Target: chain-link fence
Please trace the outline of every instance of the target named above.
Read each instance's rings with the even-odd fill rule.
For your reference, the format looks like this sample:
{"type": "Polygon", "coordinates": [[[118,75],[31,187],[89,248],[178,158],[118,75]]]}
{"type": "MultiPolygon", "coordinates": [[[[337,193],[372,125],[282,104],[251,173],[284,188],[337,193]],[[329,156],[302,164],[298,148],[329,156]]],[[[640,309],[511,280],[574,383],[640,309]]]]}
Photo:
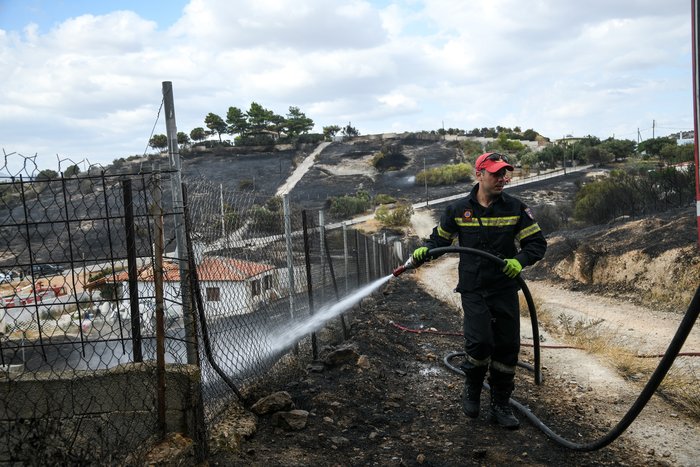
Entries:
{"type": "Polygon", "coordinates": [[[319,343],[315,331],[329,321],[342,337],[349,328],[343,314],[353,303],[343,301],[360,287],[389,274],[402,260],[401,243],[385,237],[375,238],[343,225],[326,226],[322,211],[299,211],[284,197],[270,197],[226,190],[223,186],[201,181],[188,183],[188,205],[193,254],[196,265],[196,305],[200,314],[203,393],[207,421],[211,423],[224,405],[248,383],[266,374],[279,358],[293,349],[308,361],[318,356],[319,343]]]}
{"type": "MultiPolygon", "coordinates": [[[[0,180],[0,295],[2,302],[0,318],[0,380],[3,396],[0,400],[0,462],[38,462],[50,458],[67,463],[82,461],[104,462],[124,457],[158,432],[157,394],[165,384],[157,379],[157,367],[148,362],[156,360],[157,341],[155,332],[156,290],[153,278],[154,234],[161,212],[167,225],[174,225],[177,212],[154,205],[154,195],[161,190],[160,176],[167,183],[170,174],[112,175],[101,172],[71,177],[11,177],[0,180]]],[[[163,353],[168,362],[186,362],[186,357],[182,315],[172,311],[180,297],[173,293],[166,313],[168,326],[163,353]]],[[[169,373],[173,394],[161,397],[177,397],[176,390],[192,383],[189,377],[169,373]]],[[[166,291],[171,283],[165,275],[166,291]]]]}
{"type": "Polygon", "coordinates": [[[273,369],[283,355],[306,361],[318,359],[320,347],[346,337],[349,325],[344,313],[404,260],[400,239],[366,235],[345,225],[326,225],[322,211],[299,211],[286,198],[268,197],[249,192],[233,192],[203,180],[188,182],[185,202],[178,202],[179,176],[174,172],[151,172],[134,175],[112,175],[101,172],[69,177],[12,177],[0,180],[1,249],[0,386],[3,395],[0,399],[0,462],[39,463],[50,456],[60,462],[138,462],[143,449],[170,431],[181,431],[194,439],[200,459],[206,451],[206,432],[232,399],[241,397],[241,390],[273,369]]]}

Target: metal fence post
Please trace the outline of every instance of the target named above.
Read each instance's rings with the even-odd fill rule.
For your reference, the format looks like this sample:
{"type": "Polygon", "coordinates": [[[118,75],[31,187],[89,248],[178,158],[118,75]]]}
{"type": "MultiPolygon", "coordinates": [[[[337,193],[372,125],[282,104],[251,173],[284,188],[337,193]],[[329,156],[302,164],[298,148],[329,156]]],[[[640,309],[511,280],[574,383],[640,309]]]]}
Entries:
{"type": "Polygon", "coordinates": [[[376,279],[379,274],[378,264],[377,257],[377,242],[376,235],[372,235],[371,239],[372,245],[372,259],[373,271],[374,275],[371,279],[376,279]]]}
{"type": "MultiPolygon", "coordinates": [[[[332,258],[329,247],[327,242],[324,242],[324,247],[325,253],[328,263],[328,267],[335,296],[336,302],[340,302],[340,296],[333,264],[332,258]]],[[[344,339],[349,339],[349,333],[344,317],[344,313],[340,313],[340,322],[342,327],[344,339]]]]}
{"type": "MultiPolygon", "coordinates": [[[[313,292],[311,268],[310,257],[310,252],[306,210],[302,210],[302,216],[304,247],[307,282],[307,290],[309,305],[309,314],[314,315],[314,307],[313,292]]],[[[311,335],[312,353],[314,361],[318,359],[318,351],[316,333],[312,331],[311,335]]]]}
{"type": "Polygon", "coordinates": [[[349,295],[349,266],[348,245],[347,228],[347,224],[343,223],[342,227],[343,245],[344,270],[345,284],[345,295],[349,295]]]}
{"type": "MultiPolygon", "coordinates": [[[[116,267],[114,257],[113,239],[110,219],[111,219],[109,206],[110,204],[107,195],[107,187],[104,170],[101,172],[102,191],[105,209],[105,223],[107,232],[110,262],[113,273],[116,271],[116,267]]],[[[116,296],[115,298],[116,318],[119,329],[119,336],[123,353],[126,354],[126,348],[124,334],[124,324],[120,313],[119,312],[119,303],[116,296]]],[[[84,252],[82,265],[83,267],[83,277],[86,282],[90,279],[87,273],[87,269],[84,252]]],[[[125,228],[130,225],[133,227],[133,222],[125,224],[125,228]]],[[[90,294],[90,302],[92,306],[92,291],[90,294]]],[[[128,243],[129,241],[127,237],[127,255],[128,253],[128,243]]],[[[124,192],[124,188],[122,184],[122,197],[124,192]]],[[[132,213],[133,211],[133,202],[132,204],[132,213]]],[[[127,259],[127,267],[128,265],[128,257],[127,259]]]]}
{"type": "MultiPolygon", "coordinates": [[[[24,216],[27,242],[27,247],[29,258],[29,272],[32,273],[32,288],[34,291],[34,295],[36,298],[36,283],[32,272],[35,259],[31,241],[31,235],[29,227],[30,225],[30,214],[28,210],[27,197],[24,184],[25,183],[21,174],[20,177],[20,185],[21,193],[20,193],[24,216]]],[[[36,315],[38,330],[38,337],[42,354],[44,361],[47,361],[46,351],[44,345],[44,340],[39,313],[37,307],[36,315]]],[[[81,332],[81,347],[83,344],[83,340],[82,329],[81,332]]],[[[80,309],[78,309],[79,317],[80,321],[82,321],[82,317],[80,314],[80,309]]]]}
{"type": "Polygon", "coordinates": [[[141,334],[140,311],[139,312],[138,272],[136,254],[134,220],[132,189],[132,183],[131,179],[126,179],[122,181],[122,188],[124,207],[124,221],[126,233],[127,266],[128,274],[129,302],[130,306],[133,362],[143,362],[141,334]]]}
{"type": "Polygon", "coordinates": [[[365,235],[363,235],[364,241],[364,246],[365,260],[367,283],[371,282],[371,269],[370,265],[369,252],[368,237],[365,235]]]}
{"type": "Polygon", "coordinates": [[[155,255],[153,268],[156,308],[155,306],[156,348],[157,409],[158,419],[158,425],[161,436],[164,436],[166,432],[165,409],[165,379],[164,318],[163,265],[164,234],[163,229],[163,214],[160,182],[159,177],[156,177],[155,182],[152,212],[155,222],[155,255]]]}
{"type": "Polygon", "coordinates": [[[355,236],[355,245],[354,256],[356,269],[357,281],[357,287],[359,288],[361,284],[361,277],[360,254],[360,250],[359,233],[356,229],[354,230],[355,236]]]}
{"type": "Polygon", "coordinates": [[[325,253],[325,223],[324,212],[321,208],[318,213],[319,231],[320,258],[321,280],[321,296],[320,298],[322,306],[326,303],[325,299],[326,277],[326,264],[325,253]]]}
{"type": "Polygon", "coordinates": [[[285,231],[286,254],[288,273],[289,306],[289,314],[291,319],[294,320],[294,305],[295,285],[293,251],[291,232],[291,213],[289,200],[289,196],[285,193],[283,197],[284,227],[285,231]]]}
{"type": "Polygon", "coordinates": [[[175,116],[172,82],[164,81],[162,85],[162,91],[165,114],[170,166],[175,171],[171,175],[171,186],[173,205],[177,254],[180,272],[180,288],[182,300],[183,321],[184,325],[187,354],[187,364],[197,364],[197,351],[195,345],[193,345],[195,332],[193,315],[190,301],[189,284],[189,270],[185,234],[181,173],[181,165],[177,140],[177,132],[175,116]]]}

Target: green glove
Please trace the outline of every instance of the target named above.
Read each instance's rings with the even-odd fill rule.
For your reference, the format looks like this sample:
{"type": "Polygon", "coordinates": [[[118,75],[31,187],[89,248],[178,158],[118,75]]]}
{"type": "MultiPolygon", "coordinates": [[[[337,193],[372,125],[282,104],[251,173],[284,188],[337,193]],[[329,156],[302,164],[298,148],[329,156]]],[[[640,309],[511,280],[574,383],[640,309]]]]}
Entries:
{"type": "Polygon", "coordinates": [[[506,264],[502,271],[510,278],[514,278],[522,271],[522,266],[518,260],[513,258],[514,259],[505,259],[506,264]]]}
{"type": "Polygon", "coordinates": [[[418,248],[413,251],[412,256],[413,259],[416,264],[419,265],[428,260],[428,253],[429,249],[428,248],[423,246],[418,248]]]}

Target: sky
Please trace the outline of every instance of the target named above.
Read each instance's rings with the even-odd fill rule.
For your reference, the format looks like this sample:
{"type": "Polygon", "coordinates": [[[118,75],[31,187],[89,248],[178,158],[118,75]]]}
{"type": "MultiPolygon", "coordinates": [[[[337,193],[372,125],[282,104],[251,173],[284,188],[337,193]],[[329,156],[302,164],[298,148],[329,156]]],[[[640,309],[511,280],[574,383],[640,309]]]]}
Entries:
{"type": "Polygon", "coordinates": [[[150,134],[166,134],[164,115],[161,109],[163,81],[172,81],[177,131],[188,132],[203,125],[209,111],[224,117],[231,105],[247,111],[253,101],[282,116],[294,105],[315,122],[314,133],[329,125],[352,125],[362,134],[459,128],[466,130],[497,126],[530,128],[553,140],[566,135],[641,140],[693,129],[690,0],[589,0],[581,3],[556,0],[126,0],[0,0],[0,142],[6,171],[14,174],[18,163],[28,156],[39,169],[59,170],[78,162],[107,165],[117,158],[154,152],[147,146],[150,134]]]}

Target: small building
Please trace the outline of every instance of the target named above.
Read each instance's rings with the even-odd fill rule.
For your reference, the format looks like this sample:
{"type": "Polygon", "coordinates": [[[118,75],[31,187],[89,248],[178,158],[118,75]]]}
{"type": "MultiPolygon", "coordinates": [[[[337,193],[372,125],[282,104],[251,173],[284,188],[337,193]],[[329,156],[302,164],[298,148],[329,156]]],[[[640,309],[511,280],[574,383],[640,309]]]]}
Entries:
{"type": "MultiPolygon", "coordinates": [[[[281,274],[271,265],[231,258],[217,257],[205,257],[197,267],[197,273],[203,301],[208,312],[225,316],[238,315],[253,312],[260,303],[281,297],[279,286],[281,274]]],[[[172,261],[164,261],[163,266],[163,290],[166,319],[179,319],[182,315],[182,297],[179,265],[172,261]]],[[[150,264],[138,271],[137,280],[138,293],[141,313],[144,319],[152,319],[155,311],[155,287],[154,268],[150,264]]],[[[129,303],[128,271],[123,271],[113,275],[107,276],[87,285],[91,288],[101,288],[110,287],[114,290],[111,295],[124,317],[128,317],[129,303]]]]}
{"type": "Polygon", "coordinates": [[[567,135],[563,137],[563,138],[555,140],[555,144],[561,146],[565,146],[567,147],[575,144],[579,142],[584,138],[580,137],[575,137],[571,135],[567,135]]]}
{"type": "Polygon", "coordinates": [[[694,144],[694,131],[692,130],[690,131],[683,131],[679,132],[678,137],[676,140],[678,146],[679,145],[694,144]]]}

